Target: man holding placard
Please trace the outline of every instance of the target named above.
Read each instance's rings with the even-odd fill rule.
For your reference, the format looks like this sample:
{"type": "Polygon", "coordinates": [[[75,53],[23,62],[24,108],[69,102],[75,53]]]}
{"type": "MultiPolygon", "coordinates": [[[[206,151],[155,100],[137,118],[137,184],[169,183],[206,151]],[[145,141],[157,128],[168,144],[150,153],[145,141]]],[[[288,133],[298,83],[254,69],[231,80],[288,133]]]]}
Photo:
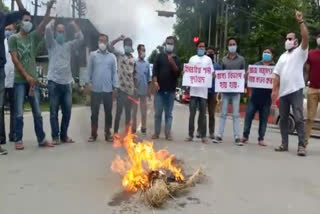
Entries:
{"type": "Polygon", "coordinates": [[[230,38],[227,40],[228,48],[228,54],[223,58],[222,65],[222,71],[217,72],[216,76],[216,80],[215,84],[216,92],[222,92],[222,110],[219,130],[218,134],[213,141],[215,143],[222,143],[224,131],[225,126],[228,113],[228,108],[230,100],[232,104],[233,118],[233,130],[234,134],[235,144],[239,146],[244,146],[240,139],[239,123],[240,113],[239,115],[240,99],[241,95],[244,91],[244,79],[245,59],[237,53],[237,42],[235,38],[230,38]]]}
{"type": "Polygon", "coordinates": [[[208,88],[211,86],[206,85],[206,82],[212,83],[213,64],[211,58],[205,55],[206,51],[206,46],[205,42],[201,41],[197,45],[197,55],[190,58],[188,65],[185,65],[183,83],[184,86],[190,86],[190,95],[191,97],[189,107],[190,112],[189,121],[189,137],[186,138],[186,142],[190,142],[193,141],[194,133],[194,122],[196,113],[199,106],[199,125],[198,129],[203,143],[207,143],[206,134],[206,112],[208,93],[208,88]],[[195,79],[200,79],[201,77],[201,81],[195,81],[195,79]]]}
{"type": "Polygon", "coordinates": [[[256,112],[259,112],[259,132],[258,145],[263,146],[267,146],[264,142],[264,138],[267,126],[269,113],[270,113],[271,101],[272,86],[273,64],[274,66],[273,57],[273,51],[271,48],[267,48],[263,51],[262,60],[254,65],[250,65],[248,70],[248,87],[252,89],[252,93],[248,104],[246,110],[245,122],[244,126],[243,137],[241,141],[243,143],[247,143],[249,138],[252,122],[255,116],[256,112]]]}
{"type": "Polygon", "coordinates": [[[303,109],[303,90],[305,86],[305,82],[303,73],[304,69],[304,65],[307,60],[308,54],[308,45],[309,43],[307,26],[304,23],[302,13],[296,10],[296,19],[300,27],[302,41],[300,45],[297,37],[295,33],[289,33],[286,37],[285,48],[287,51],[283,54],[281,56],[274,70],[275,75],[272,96],[274,103],[279,95],[280,127],[282,142],[280,146],[274,150],[278,152],[284,152],[288,151],[289,137],[289,125],[288,121],[291,107],[296,121],[296,126],[299,142],[298,150],[297,154],[300,156],[306,156],[305,141],[303,109]]]}

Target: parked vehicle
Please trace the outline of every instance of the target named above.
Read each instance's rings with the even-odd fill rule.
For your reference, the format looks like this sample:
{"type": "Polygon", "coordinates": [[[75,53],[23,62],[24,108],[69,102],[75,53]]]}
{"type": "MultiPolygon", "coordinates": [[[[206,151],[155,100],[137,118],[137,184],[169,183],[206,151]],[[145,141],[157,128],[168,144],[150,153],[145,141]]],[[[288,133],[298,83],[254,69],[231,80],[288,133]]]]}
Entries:
{"type": "MultiPolygon", "coordinates": [[[[280,121],[279,104],[279,97],[276,103],[276,108],[271,109],[271,113],[273,117],[273,123],[279,126],[280,128],[280,121]]],[[[292,134],[296,131],[296,124],[295,119],[292,110],[292,108],[290,113],[289,120],[289,133],[292,134]]],[[[317,113],[315,118],[314,121],[313,129],[316,130],[320,130],[320,105],[318,105],[317,113]]],[[[304,97],[303,110],[305,121],[307,118],[307,87],[304,91],[304,97]]]]}
{"type": "Polygon", "coordinates": [[[181,103],[186,103],[190,102],[190,89],[187,87],[181,88],[177,87],[176,90],[176,100],[181,103]]]}

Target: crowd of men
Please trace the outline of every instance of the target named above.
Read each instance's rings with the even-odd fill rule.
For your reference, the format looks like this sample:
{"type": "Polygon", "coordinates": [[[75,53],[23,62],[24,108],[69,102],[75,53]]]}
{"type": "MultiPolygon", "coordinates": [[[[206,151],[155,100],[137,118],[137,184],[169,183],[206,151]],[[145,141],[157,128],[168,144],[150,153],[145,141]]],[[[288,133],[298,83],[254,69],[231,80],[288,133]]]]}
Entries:
{"type": "MultiPolygon", "coordinates": [[[[20,0],[16,0],[19,7],[19,12],[7,13],[0,13],[0,106],[1,110],[0,119],[0,144],[6,144],[6,138],[4,120],[4,104],[6,96],[10,105],[10,129],[9,140],[15,142],[16,150],[23,150],[23,118],[25,97],[28,97],[32,110],[34,121],[34,127],[39,147],[47,147],[51,148],[62,143],[74,143],[67,133],[71,117],[72,107],[72,77],[70,61],[72,50],[77,48],[83,43],[84,37],[79,26],[74,22],[69,23],[75,33],[73,41],[66,41],[66,28],[63,24],[57,23],[55,19],[50,20],[49,15],[55,0],[49,1],[44,19],[37,28],[33,30],[31,16],[24,8],[20,0]],[[48,81],[51,133],[52,141],[47,140],[43,127],[43,122],[41,114],[39,88],[36,70],[36,58],[43,46],[46,46],[49,57],[48,81]],[[14,23],[20,20],[20,30],[16,33],[14,23]],[[61,124],[59,124],[58,115],[60,107],[62,112],[61,124]]],[[[267,145],[264,140],[271,106],[279,96],[280,124],[282,144],[274,150],[281,152],[288,151],[288,120],[291,107],[296,120],[299,141],[298,155],[305,156],[308,142],[320,96],[320,32],[317,36],[318,48],[308,53],[308,30],[304,23],[302,13],[296,11],[296,18],[301,30],[302,40],[300,46],[296,33],[289,33],[286,38],[285,47],[286,51],[275,64],[272,48],[268,47],[264,49],[261,60],[256,65],[271,66],[275,65],[273,89],[263,89],[253,88],[247,108],[242,139],[240,135],[240,93],[222,93],[221,115],[218,132],[215,136],[215,115],[217,103],[217,94],[215,90],[215,76],[221,70],[246,70],[245,58],[237,53],[237,40],[233,38],[228,38],[228,54],[223,58],[220,66],[215,59],[215,50],[202,41],[198,42],[196,54],[188,60],[191,65],[212,66],[212,87],[190,87],[189,124],[187,142],[191,142],[194,138],[196,114],[199,110],[199,117],[197,123],[197,135],[203,143],[207,143],[207,110],[209,114],[209,137],[215,143],[222,143],[228,112],[228,104],[232,104],[233,127],[234,141],[236,145],[242,146],[248,142],[252,122],[256,113],[259,112],[260,119],[258,145],[263,146],[267,145]],[[304,68],[305,64],[310,77],[310,87],[308,97],[308,117],[306,129],[304,127],[303,108],[304,68]]],[[[133,133],[137,133],[137,113],[140,106],[141,118],[141,133],[145,135],[147,131],[147,102],[154,94],[154,133],[151,138],[155,140],[160,137],[163,112],[165,120],[165,128],[164,133],[166,140],[173,141],[172,128],[173,114],[176,86],[183,71],[179,58],[175,53],[175,37],[166,37],[164,53],[159,53],[154,63],[152,78],[149,63],[145,60],[146,54],[146,47],[142,44],[137,45],[138,59],[134,59],[133,39],[122,36],[111,42],[106,34],[100,34],[98,41],[98,49],[90,53],[88,65],[88,79],[87,86],[91,94],[91,133],[88,142],[96,142],[98,135],[98,123],[100,104],[104,105],[105,121],[104,130],[105,140],[110,142],[120,138],[119,131],[121,117],[124,109],[125,115],[125,129],[127,133],[131,127],[133,133]],[[114,45],[123,40],[123,51],[117,50],[114,45]],[[113,125],[112,107],[116,99],[116,112],[113,125]]],[[[8,152],[0,146],[0,155],[8,152]]]]}

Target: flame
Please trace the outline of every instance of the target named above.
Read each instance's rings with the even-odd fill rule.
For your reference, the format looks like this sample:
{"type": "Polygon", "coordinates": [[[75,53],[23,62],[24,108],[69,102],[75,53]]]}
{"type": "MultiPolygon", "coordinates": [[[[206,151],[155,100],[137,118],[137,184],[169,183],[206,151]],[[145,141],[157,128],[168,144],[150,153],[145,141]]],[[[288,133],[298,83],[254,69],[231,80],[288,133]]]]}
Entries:
{"type": "Polygon", "coordinates": [[[114,137],[114,148],[124,147],[127,153],[127,157],[123,159],[119,155],[112,161],[111,168],[112,171],[118,173],[123,176],[122,184],[126,191],[135,193],[140,190],[145,190],[150,187],[149,172],[154,170],[167,169],[171,171],[177,181],[184,181],[185,179],[181,169],[174,165],[175,156],[169,154],[168,150],[161,150],[157,152],[154,150],[153,143],[148,141],[134,143],[135,136],[129,131],[122,141],[119,135],[114,137]]]}

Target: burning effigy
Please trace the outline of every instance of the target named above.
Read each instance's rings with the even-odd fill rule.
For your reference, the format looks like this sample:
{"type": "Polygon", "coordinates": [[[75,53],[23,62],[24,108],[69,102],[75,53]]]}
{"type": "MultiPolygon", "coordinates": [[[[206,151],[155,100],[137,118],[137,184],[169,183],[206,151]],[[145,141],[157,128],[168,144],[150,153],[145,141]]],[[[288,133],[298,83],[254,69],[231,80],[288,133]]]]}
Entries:
{"type": "Polygon", "coordinates": [[[123,177],[122,181],[122,185],[127,192],[136,193],[141,192],[146,202],[153,207],[160,207],[171,197],[184,190],[195,185],[201,178],[203,175],[201,167],[190,177],[186,178],[180,165],[176,158],[176,156],[171,154],[166,150],[155,151],[153,143],[148,141],[139,142],[135,142],[135,136],[130,131],[124,138],[116,137],[114,141],[114,148],[126,148],[126,156],[124,157],[117,156],[112,162],[111,167],[112,171],[118,173],[123,177]]]}

